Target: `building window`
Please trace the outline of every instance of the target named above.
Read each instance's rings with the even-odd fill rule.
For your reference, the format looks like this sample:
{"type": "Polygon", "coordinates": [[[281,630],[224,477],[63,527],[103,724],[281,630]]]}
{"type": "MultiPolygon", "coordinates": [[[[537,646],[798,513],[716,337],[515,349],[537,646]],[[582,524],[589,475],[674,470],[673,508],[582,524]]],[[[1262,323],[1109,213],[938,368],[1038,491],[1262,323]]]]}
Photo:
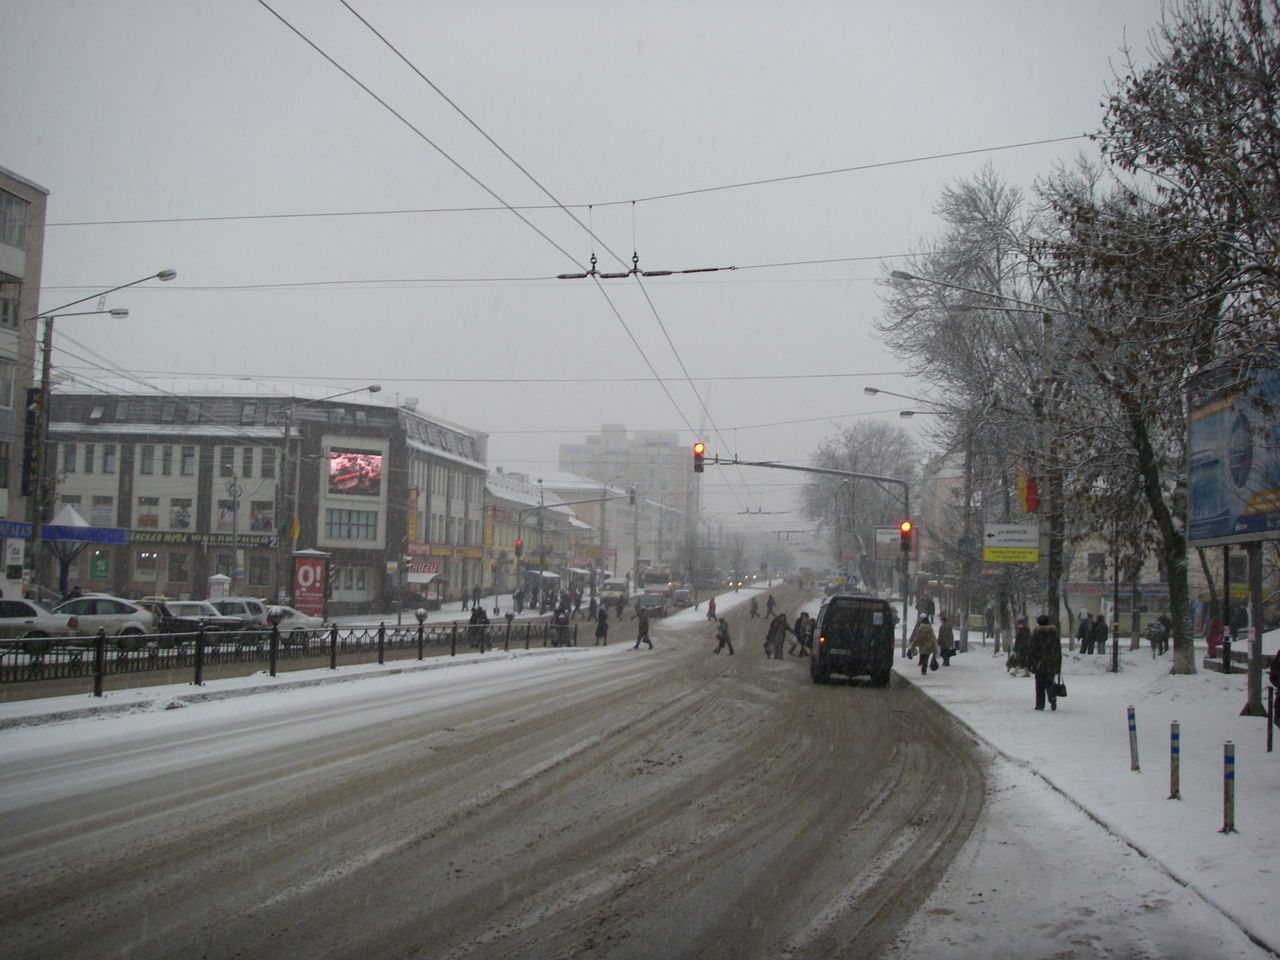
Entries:
{"type": "Polygon", "coordinates": [[[63,455],[61,472],[64,474],[73,474],[77,472],[77,445],[72,443],[62,444],[62,451],[63,455]]]}
{"type": "Polygon", "coordinates": [[[88,518],[91,525],[97,527],[109,527],[113,525],[114,516],[113,514],[114,498],[110,496],[94,495],[92,499],[92,515],[88,518]]]}
{"type": "Polygon", "coordinates": [[[135,553],[133,578],[137,581],[142,582],[154,583],[157,579],[158,555],[154,550],[142,550],[135,553]]]}
{"type": "Polygon", "coordinates": [[[235,501],[227,499],[218,499],[217,504],[216,531],[221,532],[233,532],[235,528],[235,501]]]}
{"type": "Polygon", "coordinates": [[[6,441],[0,441],[0,488],[8,488],[9,484],[10,456],[10,443],[6,441]]]}
{"type": "Polygon", "coordinates": [[[250,586],[261,587],[268,586],[270,578],[270,558],[259,556],[249,556],[248,561],[248,582],[250,586]]]}
{"type": "Polygon", "coordinates": [[[242,404],[240,419],[241,425],[251,425],[255,422],[256,407],[256,403],[250,402],[246,402],[242,404]]]}
{"type": "Polygon", "coordinates": [[[155,446],[151,444],[144,444],[140,446],[139,459],[139,472],[143,475],[153,475],[155,462],[155,446]]]}
{"type": "Polygon", "coordinates": [[[0,297],[0,326],[16,329],[18,327],[20,318],[19,313],[20,303],[18,299],[13,297],[0,297]]]}
{"type": "Polygon", "coordinates": [[[104,411],[103,405],[99,404],[95,404],[92,408],[89,415],[89,422],[96,422],[102,418],[104,411]]]}
{"type": "Polygon", "coordinates": [[[28,216],[28,202],[9,192],[0,190],[0,242],[19,249],[25,249],[25,234],[28,216]]]}
{"type": "Polygon", "coordinates": [[[326,512],[326,537],[330,539],[345,540],[375,540],[377,533],[377,511],[371,511],[328,508],[326,512]]]}
{"type": "Polygon", "coordinates": [[[161,469],[162,475],[167,476],[172,475],[173,463],[173,450],[172,446],[166,445],[161,448],[162,452],[161,461],[161,469]]]}
{"type": "Polygon", "coordinates": [[[1086,557],[1086,579],[1090,582],[1101,582],[1105,580],[1106,566],[1106,554],[1102,552],[1089,552],[1086,557]]]}
{"type": "Polygon", "coordinates": [[[198,402],[189,401],[186,405],[186,423],[191,424],[199,423],[200,418],[200,406],[198,402]]]}
{"type": "Polygon", "coordinates": [[[13,404],[14,390],[16,371],[16,364],[7,360],[0,360],[0,407],[6,408],[12,408],[13,404]]]}
{"type": "Polygon", "coordinates": [[[114,444],[104,444],[102,447],[102,474],[114,474],[116,469],[116,460],[117,446],[114,444]]]}
{"type": "Polygon", "coordinates": [[[88,474],[93,474],[96,456],[95,444],[85,444],[84,449],[83,473],[88,474]]]}
{"type": "Polygon", "coordinates": [[[242,467],[241,476],[245,478],[251,478],[253,475],[254,458],[255,448],[251,447],[246,447],[242,449],[242,467]]]}
{"type": "Polygon", "coordinates": [[[219,452],[220,459],[219,466],[219,477],[234,477],[234,455],[235,451],[233,447],[220,447],[219,452]]]}
{"type": "Polygon", "coordinates": [[[193,446],[181,446],[180,473],[183,476],[194,476],[195,472],[196,454],[196,448],[193,446]]]}
{"type": "Polygon", "coordinates": [[[169,552],[168,561],[167,582],[172,583],[186,583],[190,581],[190,554],[169,552]]]}
{"type": "Polygon", "coordinates": [[[251,523],[249,528],[254,532],[269,532],[275,529],[274,518],[274,501],[250,501],[250,508],[251,523]]]}
{"type": "Polygon", "coordinates": [[[261,463],[260,476],[263,478],[274,478],[276,475],[276,451],[271,448],[263,448],[261,452],[261,463]]]}
{"type": "Polygon", "coordinates": [[[176,416],[176,402],[171,400],[162,402],[161,420],[165,423],[174,423],[176,416]]]}
{"type": "Polygon", "coordinates": [[[218,554],[215,559],[215,573],[232,578],[234,574],[234,556],[231,554],[218,554]]]}
{"type": "Polygon", "coordinates": [[[190,498],[170,498],[170,528],[176,530],[185,530],[191,528],[191,510],[192,502],[190,498]]]}
{"type": "Polygon", "coordinates": [[[80,495],[72,495],[68,494],[59,496],[61,504],[65,507],[70,507],[80,514],[81,512],[82,499],[80,495]]]}
{"type": "Polygon", "coordinates": [[[159,522],[160,499],[156,497],[147,497],[139,496],[138,501],[138,511],[135,521],[135,526],[139,528],[158,528],[159,522]]]}
{"type": "Polygon", "coordinates": [[[127,400],[118,400],[116,404],[115,415],[116,422],[124,421],[128,420],[129,404],[127,400]]]}

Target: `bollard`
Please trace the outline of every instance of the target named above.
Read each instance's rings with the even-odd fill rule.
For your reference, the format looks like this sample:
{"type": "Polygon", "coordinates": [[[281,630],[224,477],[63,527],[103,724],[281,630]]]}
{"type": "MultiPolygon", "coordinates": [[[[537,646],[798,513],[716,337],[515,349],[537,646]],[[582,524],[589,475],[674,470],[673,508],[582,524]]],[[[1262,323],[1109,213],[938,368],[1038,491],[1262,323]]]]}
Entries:
{"type": "Polygon", "coordinates": [[[1172,721],[1171,725],[1170,742],[1170,795],[1168,799],[1180,800],[1180,725],[1178,721],[1172,721]]]}
{"type": "Polygon", "coordinates": [[[531,632],[531,625],[526,622],[525,629],[525,651],[529,650],[530,646],[531,632]]]}
{"type": "Polygon", "coordinates": [[[337,664],[338,627],[336,623],[331,625],[329,641],[330,651],[330,670],[336,670],[337,664]]]}
{"type": "Polygon", "coordinates": [[[1234,823],[1235,769],[1234,745],[1232,741],[1227,741],[1224,745],[1224,824],[1221,833],[1231,833],[1236,832],[1234,823]]]}
{"type": "Polygon", "coordinates": [[[196,634],[195,645],[195,659],[193,684],[199,686],[203,685],[203,672],[206,642],[204,630],[202,627],[196,634]]]}
{"type": "Polygon", "coordinates": [[[271,632],[269,640],[269,675],[274,678],[278,676],[279,640],[279,635],[278,624],[272,624],[271,632]]]}
{"type": "Polygon", "coordinates": [[[452,656],[456,656],[457,646],[457,639],[458,631],[457,624],[455,621],[452,625],[450,636],[451,649],[450,654],[452,656]]]}
{"type": "Polygon", "coordinates": [[[100,626],[94,639],[94,673],[93,696],[100,698],[104,695],[105,651],[106,638],[104,629],[100,626]]]}
{"type": "Polygon", "coordinates": [[[1268,721],[1267,752],[1273,752],[1274,727],[1280,722],[1280,717],[1277,716],[1277,707],[1275,697],[1276,688],[1268,686],[1268,706],[1267,711],[1268,721]]]}
{"type": "Polygon", "coordinates": [[[1131,771],[1140,771],[1136,730],[1136,719],[1134,706],[1130,705],[1127,709],[1128,713],[1128,721],[1131,761],[1131,771]]]}
{"type": "Polygon", "coordinates": [[[380,622],[377,634],[378,648],[378,664],[382,666],[385,662],[385,650],[386,628],[384,622],[380,622]]]}
{"type": "Polygon", "coordinates": [[[504,652],[509,652],[510,648],[510,641],[513,619],[513,614],[509,612],[505,616],[506,626],[504,636],[504,652]]]}
{"type": "Polygon", "coordinates": [[[417,660],[424,660],[424,624],[420,621],[417,634],[417,660]]]}
{"type": "Polygon", "coordinates": [[[1231,674],[1231,638],[1229,634],[1223,637],[1222,650],[1222,673],[1227,674],[1231,674]]]}

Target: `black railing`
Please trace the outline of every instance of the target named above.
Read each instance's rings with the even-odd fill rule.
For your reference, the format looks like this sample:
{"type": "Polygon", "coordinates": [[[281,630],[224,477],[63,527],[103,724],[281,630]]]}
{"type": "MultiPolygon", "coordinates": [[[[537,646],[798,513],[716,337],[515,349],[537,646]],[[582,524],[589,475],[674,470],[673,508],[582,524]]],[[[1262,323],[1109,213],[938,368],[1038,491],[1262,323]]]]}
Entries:
{"type": "Polygon", "coordinates": [[[108,676],[161,671],[189,672],[195,685],[203,685],[206,668],[238,664],[268,664],[271,675],[277,676],[281,662],[326,661],[329,669],[337,669],[338,663],[385,662],[389,654],[411,650],[420,661],[428,656],[503,649],[577,645],[577,625],[561,626],[544,620],[477,625],[460,623],[340,629],[337,625],[310,630],[293,629],[282,633],[275,629],[130,637],[129,649],[122,649],[112,637],[50,639],[46,650],[20,640],[0,642],[0,684],[93,678],[95,696],[102,696],[103,679],[108,676]]]}

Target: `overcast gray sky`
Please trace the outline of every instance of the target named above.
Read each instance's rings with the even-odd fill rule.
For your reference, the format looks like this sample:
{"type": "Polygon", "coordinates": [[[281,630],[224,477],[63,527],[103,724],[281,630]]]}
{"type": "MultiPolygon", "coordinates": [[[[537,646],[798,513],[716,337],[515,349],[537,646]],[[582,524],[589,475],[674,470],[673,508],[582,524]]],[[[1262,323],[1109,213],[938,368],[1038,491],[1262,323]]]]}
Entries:
{"type": "MultiPolygon", "coordinates": [[[[515,207],[552,202],[337,0],[268,0],[278,13],[404,117],[399,120],[255,0],[8,0],[0,40],[0,164],[50,189],[43,309],[172,266],[180,278],[116,293],[109,304],[131,309],[128,321],[82,318],[59,324],[58,346],[87,345],[120,370],[226,377],[299,378],[340,389],[381,381],[385,397],[419,397],[421,410],[491,433],[490,464],[536,472],[554,467],[558,445],[611,422],[705,438],[710,453],[802,463],[834,426],[896,411],[896,405],[862,394],[866,384],[912,393],[929,387],[910,381],[874,337],[879,279],[938,230],[932,210],[943,186],[988,164],[1021,187],[1092,146],[1082,139],[913,162],[897,162],[1078,135],[1094,130],[1125,39],[1143,53],[1160,0],[974,0],[874,2],[467,2],[347,1],[599,239],[595,241],[561,209],[524,210],[525,224],[483,188],[515,207]],[[603,271],[627,269],[634,249],[643,269],[736,266],[738,271],[648,280],[574,281],[545,278],[583,268],[594,249],[603,271]],[[876,164],[882,167],[723,189],[710,188],[876,164]],[[706,413],[684,380],[686,370],[701,391],[706,413]],[[279,214],[365,214],[282,218],[279,214]]],[[[799,474],[708,469],[703,482],[708,513],[789,509],[799,474]]],[[[800,518],[776,514],[751,521],[766,528],[797,527],[800,518]]],[[[60,352],[58,366],[97,377],[104,374],[60,352]]]]}

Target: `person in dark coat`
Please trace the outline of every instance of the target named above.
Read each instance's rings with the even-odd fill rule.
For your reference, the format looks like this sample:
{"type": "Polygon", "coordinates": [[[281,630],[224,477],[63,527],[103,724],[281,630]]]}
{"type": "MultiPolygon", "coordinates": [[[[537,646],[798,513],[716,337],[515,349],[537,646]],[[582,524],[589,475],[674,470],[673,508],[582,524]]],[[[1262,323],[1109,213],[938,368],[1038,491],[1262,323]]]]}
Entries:
{"type": "Polygon", "coordinates": [[[951,656],[956,652],[953,629],[945,613],[939,615],[939,624],[937,635],[938,647],[943,666],[949,666],[951,656]]]}
{"type": "Polygon", "coordinates": [[[1056,678],[1061,673],[1062,658],[1061,643],[1057,628],[1051,624],[1047,615],[1042,615],[1037,618],[1037,626],[1030,636],[1028,648],[1028,664],[1035,678],[1035,710],[1043,710],[1047,697],[1051,710],[1056,710],[1056,678]]]}
{"type": "Polygon", "coordinates": [[[783,648],[785,643],[786,633],[791,632],[791,628],[787,623],[787,619],[785,613],[778,613],[770,622],[765,642],[766,658],[783,659],[783,648]]]}
{"type": "Polygon", "coordinates": [[[1012,650],[1008,662],[1008,668],[1011,672],[1020,669],[1024,677],[1029,675],[1029,660],[1028,651],[1031,632],[1027,625],[1026,618],[1021,616],[1016,619],[1015,635],[1012,650]]]}
{"type": "Polygon", "coordinates": [[[649,616],[646,610],[637,606],[636,614],[631,618],[638,620],[638,632],[636,641],[633,649],[639,649],[641,642],[646,643],[649,649],[653,649],[653,645],[649,637],[649,616]]]}
{"type": "Polygon", "coordinates": [[[720,653],[722,648],[727,647],[729,655],[734,655],[734,650],[731,641],[729,628],[726,620],[722,618],[718,622],[718,627],[716,633],[717,645],[713,651],[716,654],[720,653]]]}
{"type": "Polygon", "coordinates": [[[609,626],[607,608],[602,606],[599,610],[596,617],[595,640],[595,645],[607,645],[607,638],[609,626]]]}
{"type": "Polygon", "coordinates": [[[930,661],[936,652],[936,637],[932,626],[927,616],[922,615],[912,632],[909,642],[909,657],[913,650],[918,653],[922,675],[928,675],[930,661]]]}
{"type": "Polygon", "coordinates": [[[750,599],[749,616],[753,618],[759,616],[757,598],[753,596],[750,599]]]}
{"type": "Polygon", "coordinates": [[[711,596],[708,601],[706,616],[708,620],[714,621],[718,619],[716,613],[716,606],[715,597],[711,596]]]}
{"type": "Polygon", "coordinates": [[[1092,614],[1087,612],[1080,621],[1076,636],[1079,641],[1081,654],[1091,654],[1093,649],[1093,641],[1092,637],[1093,623],[1092,614]]]}
{"type": "Polygon", "coordinates": [[[1105,655],[1108,636],[1108,629],[1105,617],[1101,612],[1094,620],[1090,636],[1091,642],[1091,652],[1105,655]]]}
{"type": "Polygon", "coordinates": [[[789,648],[789,652],[801,656],[809,656],[811,651],[807,647],[809,634],[808,623],[810,614],[802,611],[795,620],[793,627],[793,638],[789,648]]]}

